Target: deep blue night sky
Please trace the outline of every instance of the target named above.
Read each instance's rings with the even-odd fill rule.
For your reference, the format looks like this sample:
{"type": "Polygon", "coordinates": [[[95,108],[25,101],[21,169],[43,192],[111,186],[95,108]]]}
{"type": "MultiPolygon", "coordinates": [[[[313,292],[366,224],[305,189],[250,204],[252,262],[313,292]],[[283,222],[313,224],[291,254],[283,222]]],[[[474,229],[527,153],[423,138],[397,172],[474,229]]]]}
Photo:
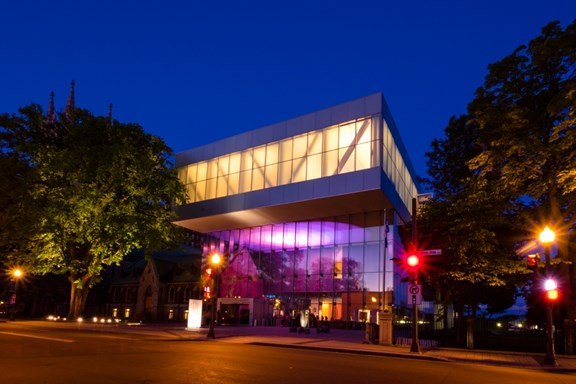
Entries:
{"type": "Polygon", "coordinates": [[[0,112],[16,112],[17,108],[35,102],[47,108],[50,92],[54,90],[57,110],[65,106],[71,80],[76,80],[76,105],[101,115],[107,114],[109,102],[114,104],[114,117],[123,122],[138,122],[148,131],[161,137],[177,152],[226,137],[377,92],[383,92],[419,175],[425,175],[426,169],[424,154],[434,138],[440,138],[450,117],[464,113],[477,87],[482,85],[487,65],[501,59],[540,34],[542,26],[556,19],[565,27],[576,18],[576,2],[572,0],[444,1],[305,1],[160,1],[138,0],[63,1],[21,0],[3,2],[0,6],[0,39],[2,50],[0,65],[0,112]]]}

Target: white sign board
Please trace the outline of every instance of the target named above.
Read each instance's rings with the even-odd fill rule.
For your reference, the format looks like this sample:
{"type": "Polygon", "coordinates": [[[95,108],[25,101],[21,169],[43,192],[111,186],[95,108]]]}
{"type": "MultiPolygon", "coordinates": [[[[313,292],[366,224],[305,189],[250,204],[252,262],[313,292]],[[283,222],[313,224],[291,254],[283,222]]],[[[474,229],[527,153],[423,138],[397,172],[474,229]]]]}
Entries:
{"type": "Polygon", "coordinates": [[[414,304],[418,305],[422,303],[422,285],[411,284],[409,285],[408,286],[408,296],[409,304],[415,305],[414,304]]]}
{"type": "Polygon", "coordinates": [[[202,300],[189,299],[189,303],[187,327],[188,328],[201,328],[202,312],[202,300]]]}
{"type": "Polygon", "coordinates": [[[420,254],[425,256],[440,255],[442,254],[442,250],[440,249],[432,249],[430,250],[423,250],[419,252],[420,254]]]}

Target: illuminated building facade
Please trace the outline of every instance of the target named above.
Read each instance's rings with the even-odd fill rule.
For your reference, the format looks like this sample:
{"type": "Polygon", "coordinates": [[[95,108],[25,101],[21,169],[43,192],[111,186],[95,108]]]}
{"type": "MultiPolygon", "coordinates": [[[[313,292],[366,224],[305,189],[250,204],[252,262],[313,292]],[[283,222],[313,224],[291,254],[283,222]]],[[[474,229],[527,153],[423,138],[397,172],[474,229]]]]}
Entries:
{"type": "Polygon", "coordinates": [[[397,225],[411,221],[412,200],[418,194],[413,167],[381,93],[368,96],[176,154],[176,166],[180,179],[186,185],[189,201],[176,209],[180,219],[175,223],[203,235],[202,250],[204,259],[216,251],[225,256],[226,262],[220,273],[219,308],[238,324],[265,321],[262,317],[277,318],[293,310],[308,309],[316,316],[337,320],[374,321],[378,311],[391,308],[394,302],[401,299],[401,290],[392,295],[398,282],[391,259],[402,252],[397,225]],[[256,311],[252,300],[269,302],[269,309],[256,311]]]}

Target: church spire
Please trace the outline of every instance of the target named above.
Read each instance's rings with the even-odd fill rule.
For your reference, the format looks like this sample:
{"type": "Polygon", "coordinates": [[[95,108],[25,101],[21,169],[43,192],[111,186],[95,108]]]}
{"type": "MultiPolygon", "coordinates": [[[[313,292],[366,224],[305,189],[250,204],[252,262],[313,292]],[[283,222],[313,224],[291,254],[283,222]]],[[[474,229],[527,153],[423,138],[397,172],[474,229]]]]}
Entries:
{"type": "Polygon", "coordinates": [[[113,105],[111,102],[109,105],[107,118],[107,122],[109,126],[112,126],[112,109],[113,105]]]}
{"type": "Polygon", "coordinates": [[[75,81],[73,80],[72,79],[69,95],[66,106],[64,112],[66,117],[69,118],[71,113],[75,107],[75,94],[74,96],[75,81]]]}
{"type": "Polygon", "coordinates": [[[50,94],[50,99],[46,116],[45,117],[45,122],[48,124],[53,124],[56,122],[56,118],[54,104],[54,94],[53,90],[50,94]]]}

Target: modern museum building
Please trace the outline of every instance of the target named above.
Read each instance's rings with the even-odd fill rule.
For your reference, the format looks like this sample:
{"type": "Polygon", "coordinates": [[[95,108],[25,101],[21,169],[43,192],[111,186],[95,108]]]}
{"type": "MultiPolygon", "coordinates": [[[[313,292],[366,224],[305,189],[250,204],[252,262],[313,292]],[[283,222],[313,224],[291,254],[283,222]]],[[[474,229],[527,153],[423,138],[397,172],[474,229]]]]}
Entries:
{"type": "Polygon", "coordinates": [[[382,94],[377,93],[176,154],[176,166],[179,177],[186,186],[189,201],[176,209],[179,219],[174,223],[201,234],[203,265],[210,268],[209,257],[218,252],[225,261],[218,267],[217,305],[219,312],[238,324],[255,324],[276,321],[298,311],[306,309],[317,318],[326,320],[377,321],[378,313],[406,303],[406,290],[392,259],[402,257],[405,248],[400,240],[399,226],[411,223],[413,203],[418,194],[415,171],[382,94]]]}

